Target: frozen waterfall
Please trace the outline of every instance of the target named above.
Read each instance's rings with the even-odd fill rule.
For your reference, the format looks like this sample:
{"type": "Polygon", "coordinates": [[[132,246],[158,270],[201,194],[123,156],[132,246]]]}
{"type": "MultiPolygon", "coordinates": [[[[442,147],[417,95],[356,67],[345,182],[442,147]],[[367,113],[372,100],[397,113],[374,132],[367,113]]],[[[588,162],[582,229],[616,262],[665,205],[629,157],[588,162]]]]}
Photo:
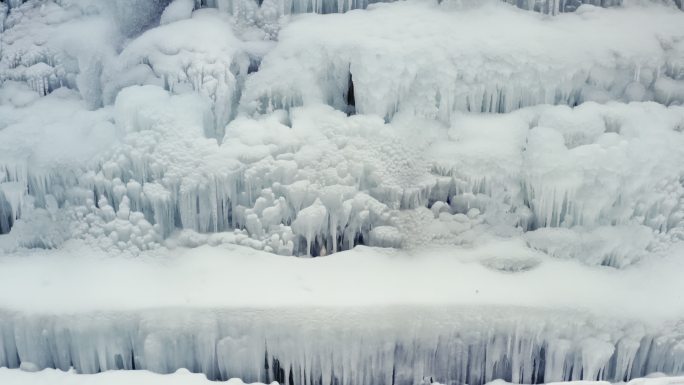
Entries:
{"type": "Polygon", "coordinates": [[[334,312],[303,308],[299,310],[253,310],[176,312],[171,310],[135,314],[28,317],[3,313],[0,331],[2,345],[0,366],[18,367],[20,363],[30,362],[41,368],[52,367],[67,370],[72,367],[84,374],[115,369],[144,369],[170,374],[180,367],[206,374],[209,379],[241,378],[246,382],[277,382],[284,384],[415,384],[433,381],[441,383],[482,384],[497,379],[526,384],[575,380],[624,381],[654,372],[681,373],[684,354],[682,347],[682,331],[645,330],[635,326],[615,324],[598,325],[566,315],[551,317],[540,314],[530,314],[524,318],[514,311],[498,312],[502,319],[472,317],[470,309],[454,310],[419,308],[404,311],[396,309],[346,309],[334,312]],[[569,326],[575,323],[584,327],[569,326]]]}
{"type": "Polygon", "coordinates": [[[257,23],[257,28],[219,10],[201,9],[187,16],[188,5],[165,13],[167,21],[132,38],[119,52],[108,42],[122,32],[106,21],[107,8],[81,21],[78,8],[50,2],[39,8],[30,1],[11,10],[1,62],[6,66],[5,116],[26,116],[26,122],[8,118],[0,135],[0,233],[8,233],[15,223],[25,221],[5,243],[13,247],[56,247],[70,238],[134,253],[172,243],[196,244],[232,242],[285,255],[325,255],[360,244],[411,247],[436,241],[459,244],[472,228],[494,228],[501,224],[524,231],[552,228],[626,226],[658,232],[639,238],[639,252],[606,250],[598,263],[625,267],[666,240],[681,238],[684,198],[678,169],[657,164],[676,164],[681,158],[682,104],[684,93],[681,29],[682,14],[664,5],[632,5],[609,9],[590,8],[549,21],[538,14],[515,11],[497,2],[452,8],[442,4],[401,2],[347,15],[310,16],[282,26],[277,42],[249,40],[248,36],[269,37],[270,26],[257,23]],[[71,23],[100,23],[89,46],[78,45],[71,23]],[[443,235],[415,235],[427,230],[416,221],[441,223],[443,235]],[[89,131],[89,145],[76,149],[67,142],[89,131]],[[60,223],[36,234],[29,229],[47,218],[60,223]],[[318,208],[323,215],[309,221],[298,216],[318,208]],[[22,139],[21,133],[30,125],[36,139],[22,139]],[[38,66],[51,75],[27,76],[33,68],[38,66]],[[603,170],[590,170],[590,164],[617,165],[603,170]],[[647,153],[652,146],[662,146],[661,156],[647,153]],[[415,123],[425,127],[423,132],[410,132],[415,123]],[[484,145],[494,146],[487,156],[479,149],[484,145]],[[553,51],[559,41],[565,41],[563,52],[553,51]],[[47,107],[60,113],[41,117],[47,107]],[[611,106],[612,99],[632,103],[611,106]],[[605,26],[604,15],[617,24],[605,26]],[[35,36],[22,33],[27,27],[35,31],[35,36]],[[535,61],[548,52],[558,53],[535,61]],[[374,27],[389,19],[382,29],[374,27]]]}
{"type": "Polygon", "coordinates": [[[108,378],[107,370],[146,370],[195,379],[198,384],[206,379],[301,385],[483,384],[498,380],[521,384],[584,380],[621,382],[657,374],[684,375],[684,118],[684,14],[681,0],[12,0],[0,2],[0,382],[46,368],[45,378],[108,378]]]}

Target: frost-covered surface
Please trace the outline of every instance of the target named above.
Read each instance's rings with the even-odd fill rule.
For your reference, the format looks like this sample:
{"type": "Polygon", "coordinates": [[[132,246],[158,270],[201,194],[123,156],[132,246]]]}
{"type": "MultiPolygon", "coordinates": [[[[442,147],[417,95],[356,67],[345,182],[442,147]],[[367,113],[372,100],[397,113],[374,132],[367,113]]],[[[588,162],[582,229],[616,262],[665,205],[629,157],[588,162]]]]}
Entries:
{"type": "Polygon", "coordinates": [[[57,246],[67,238],[82,238],[107,250],[112,247],[134,253],[163,243],[189,245],[219,242],[218,237],[280,254],[317,255],[350,248],[357,244],[412,248],[433,244],[470,244],[486,234],[525,238],[532,246],[558,256],[582,259],[589,263],[622,267],[681,240],[684,222],[684,189],[680,182],[684,160],[684,108],[651,103],[607,104],[586,103],[573,109],[563,106],[537,106],[502,115],[455,114],[451,126],[415,118],[399,118],[390,123],[371,115],[348,115],[321,104],[249,118],[239,117],[226,126],[224,140],[216,141],[211,104],[196,94],[171,95],[157,86],[129,87],[119,93],[115,107],[80,112],[75,124],[71,110],[80,108],[76,94],[61,90],[39,100],[16,84],[7,84],[13,98],[30,100],[25,107],[3,107],[10,123],[2,132],[4,150],[4,231],[18,218],[16,229],[0,241],[4,248],[57,246]],[[21,224],[45,217],[46,209],[55,220],[70,223],[58,233],[36,232],[21,224]],[[554,252],[548,242],[557,246],[569,241],[575,246],[554,252]],[[72,149],[75,138],[89,145],[72,149]],[[28,137],[18,132],[36,132],[28,137]],[[51,119],[44,114],[54,109],[51,119]]]}
{"type": "Polygon", "coordinates": [[[0,241],[4,251],[24,247],[55,247],[68,238],[84,239],[103,248],[135,253],[162,245],[233,242],[285,255],[322,255],[362,244],[410,248],[432,243],[469,244],[482,233],[520,237],[521,231],[534,247],[552,254],[621,268],[681,238],[684,109],[682,13],[665,5],[641,3],[606,9],[588,6],[554,18],[518,10],[500,2],[462,3],[401,2],[343,14],[278,19],[278,42],[268,41],[276,31],[220,8],[191,11],[190,3],[179,1],[137,14],[144,26],[158,18],[162,25],[136,33],[116,15],[131,9],[80,2],[27,2],[10,11],[0,63],[5,67],[2,97],[0,231],[17,230],[0,241]],[[549,243],[576,243],[572,249],[555,250],[549,243]],[[629,233],[630,246],[614,244],[629,233]],[[472,112],[511,112],[493,115],[472,112]]]}
{"type": "Polygon", "coordinates": [[[281,29],[279,44],[264,59],[259,72],[248,80],[241,103],[247,111],[262,111],[321,101],[344,111],[350,76],[353,81],[356,112],[377,114],[388,119],[398,112],[409,112],[416,115],[451,122],[454,111],[491,112],[507,112],[522,107],[544,103],[574,105],[587,101],[605,102],[609,100],[634,101],[655,100],[663,104],[682,103],[682,68],[681,13],[668,7],[628,7],[620,9],[582,8],[575,13],[561,15],[551,21],[542,15],[514,10],[495,2],[487,2],[469,7],[445,3],[440,6],[427,2],[402,2],[395,4],[375,7],[369,11],[323,17],[308,15],[281,29]]]}
{"type": "Polygon", "coordinates": [[[587,379],[621,381],[657,372],[677,374],[684,370],[683,292],[684,210],[684,15],[673,1],[507,1],[402,1],[369,5],[367,1],[28,0],[0,4],[0,365],[68,369],[91,373],[109,369],[147,369],[167,374],[183,367],[214,379],[317,384],[417,384],[426,379],[476,385],[499,378],[518,383],[587,379]]]}

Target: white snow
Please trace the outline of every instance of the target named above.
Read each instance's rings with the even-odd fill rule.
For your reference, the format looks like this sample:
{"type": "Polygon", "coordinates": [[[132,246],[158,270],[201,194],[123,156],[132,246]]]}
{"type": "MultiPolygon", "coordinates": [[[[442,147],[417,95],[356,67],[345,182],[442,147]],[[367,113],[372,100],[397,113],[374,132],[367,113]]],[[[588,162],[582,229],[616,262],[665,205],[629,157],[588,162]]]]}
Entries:
{"type": "MultiPolygon", "coordinates": [[[[47,384],[70,385],[119,385],[124,384],[167,385],[196,385],[215,384],[216,382],[207,380],[201,375],[190,373],[182,368],[173,374],[161,375],[145,371],[112,371],[90,375],[77,374],[73,371],[65,372],[57,370],[49,369],[37,373],[33,373],[12,369],[0,368],[0,380],[3,384],[12,385],[43,385],[47,384]]],[[[673,385],[681,382],[683,377],[654,376],[656,377],[641,378],[630,381],[626,384],[635,385],[673,385]]],[[[570,385],[607,385],[611,383],[600,381],[570,381],[563,384],[570,385]]],[[[230,385],[243,385],[244,383],[238,379],[231,379],[224,383],[230,385]]],[[[488,385],[499,385],[510,384],[502,380],[493,381],[488,385]]],[[[424,383],[430,383],[428,378],[424,383]]],[[[273,385],[278,384],[273,381],[273,385]]],[[[432,382],[436,385],[440,383],[432,382]]]]}
{"type": "Polygon", "coordinates": [[[206,381],[183,371],[167,378],[144,372],[95,375],[30,371],[50,367],[90,374],[111,369],[143,369],[170,374],[181,368],[206,374],[210,379],[312,384],[417,384],[434,381],[478,385],[497,379],[520,383],[584,380],[624,381],[659,371],[671,375],[684,373],[684,279],[684,33],[681,1],[639,0],[396,1],[252,0],[15,0],[0,3],[0,366],[24,368],[23,373],[0,368],[0,380],[90,383],[132,381],[206,381]]]}
{"type": "Polygon", "coordinates": [[[22,253],[0,259],[0,333],[3,343],[0,362],[14,368],[21,362],[66,370],[72,365],[85,374],[107,369],[134,368],[169,373],[181,368],[206,373],[211,379],[239,377],[246,381],[270,381],[295,376],[297,383],[309,373],[328,379],[336,377],[344,383],[379,383],[396,374],[398,383],[418,383],[424,376],[479,384],[499,377],[526,384],[540,379],[539,360],[545,357],[544,381],[596,378],[618,380],[656,372],[681,373],[683,332],[679,321],[684,309],[681,259],[675,256],[619,271],[608,268],[599,269],[571,261],[560,261],[532,251],[521,242],[492,241],[478,247],[425,249],[417,253],[362,247],[313,260],[282,257],[242,247],[230,246],[160,251],[142,258],[115,258],[72,242],[57,251],[22,253]],[[263,369],[265,355],[270,368],[263,369]],[[439,360],[432,359],[437,348],[439,360]]]}
{"type": "MultiPolygon", "coordinates": [[[[403,117],[387,123],[372,115],[348,115],[319,104],[252,118],[240,117],[228,124],[223,141],[216,140],[210,101],[194,93],[174,95],[156,86],[128,87],[119,93],[115,107],[83,112],[76,94],[61,90],[41,99],[16,83],[9,83],[13,104],[0,108],[9,124],[1,133],[5,174],[2,186],[12,220],[32,221],[28,213],[40,213],[50,195],[60,208],[54,215],[73,222],[70,236],[88,240],[102,247],[135,252],[154,247],[179,228],[200,233],[240,230],[239,236],[231,241],[280,254],[317,255],[351,248],[360,243],[413,249],[430,244],[471,244],[485,233],[517,238],[527,230],[526,239],[551,255],[618,267],[631,264],[681,239],[684,225],[684,189],[679,182],[684,162],[684,109],[680,106],[666,107],[655,103],[607,104],[586,103],[576,107],[536,106],[501,115],[457,114],[449,126],[420,118],[403,117]],[[125,230],[112,240],[112,221],[125,197],[133,218],[145,215],[136,241],[125,230]],[[557,253],[543,243],[574,239],[594,230],[603,233],[557,253]],[[616,246],[624,236],[634,240],[627,246],[616,246]],[[569,229],[564,233],[549,231],[549,227],[569,229]],[[103,197],[109,208],[97,207],[103,197]],[[36,132],[28,137],[17,133],[36,132]]],[[[196,234],[191,244],[213,242],[208,235],[196,234]]],[[[2,242],[7,250],[14,250],[11,237],[2,242]]],[[[20,226],[10,236],[25,237],[20,226]]]]}
{"type": "Polygon", "coordinates": [[[195,5],[194,0],[173,0],[164,10],[160,18],[160,24],[166,24],[177,21],[190,18],[195,5]]]}
{"type": "MultiPolygon", "coordinates": [[[[65,372],[53,369],[49,369],[34,373],[14,369],[0,368],[0,382],[4,385],[125,385],[132,385],[136,384],[145,385],[204,385],[215,384],[215,382],[209,381],[201,374],[193,374],[184,369],[180,369],[173,374],[162,375],[146,371],[112,371],[91,375],[77,374],[73,371],[65,372]]],[[[245,385],[238,379],[231,379],[223,384],[230,385],[245,385]]]]}
{"type": "MultiPolygon", "coordinates": [[[[209,10],[203,10],[194,13],[192,18],[181,20],[149,30],[129,43],[106,74],[112,80],[104,90],[106,100],[113,101],[120,89],[133,84],[156,84],[169,90],[182,93],[188,89],[197,91],[211,100],[218,129],[222,131],[223,127],[233,115],[233,109],[237,102],[237,81],[236,76],[246,74],[249,64],[249,58],[245,55],[237,57],[242,47],[241,42],[237,40],[226,17],[209,10]]],[[[174,7],[177,3],[173,3],[168,7],[174,7]]]]}
{"type": "Polygon", "coordinates": [[[192,249],[159,250],[137,258],[114,258],[103,252],[72,241],[57,250],[18,252],[0,259],[0,304],[2,309],[33,313],[65,313],[99,311],[123,311],[192,306],[201,308],[323,306],[437,305],[510,306],[588,311],[598,316],[623,317],[645,321],[677,319],[684,309],[684,300],[677,293],[683,289],[680,274],[683,262],[677,258],[682,248],[671,250],[671,256],[652,260],[620,270],[588,266],[573,260],[556,259],[530,248],[521,240],[491,239],[473,247],[435,247],[412,251],[363,247],[312,260],[282,257],[245,247],[227,244],[216,247],[206,245],[192,249]],[[515,274],[489,266],[494,261],[506,265],[536,262],[515,274]],[[580,276],[583,284],[576,284],[580,276]]]}
{"type": "Polygon", "coordinates": [[[454,111],[507,112],[518,108],[542,103],[575,105],[584,101],[633,100],[656,100],[665,104],[679,103],[682,64],[681,31],[684,15],[666,6],[639,6],[605,9],[587,6],[574,13],[561,15],[551,20],[542,15],[515,10],[499,2],[484,2],[475,6],[459,6],[453,2],[445,2],[439,5],[433,2],[408,1],[373,6],[369,10],[330,15],[305,15],[280,30],[278,45],[264,58],[259,72],[248,79],[241,102],[243,110],[260,112],[312,103],[327,103],[344,112],[349,79],[353,78],[356,112],[390,118],[400,111],[450,122],[454,111]],[[665,67],[674,70],[668,76],[665,67]],[[664,75],[666,80],[654,81],[664,75]]]}

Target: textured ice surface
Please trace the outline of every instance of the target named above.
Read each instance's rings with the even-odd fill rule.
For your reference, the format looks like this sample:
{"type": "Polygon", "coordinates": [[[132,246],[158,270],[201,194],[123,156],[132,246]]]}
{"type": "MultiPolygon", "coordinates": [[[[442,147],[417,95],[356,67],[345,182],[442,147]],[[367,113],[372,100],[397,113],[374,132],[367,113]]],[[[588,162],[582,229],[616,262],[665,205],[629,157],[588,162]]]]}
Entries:
{"type": "Polygon", "coordinates": [[[160,246],[237,243],[279,254],[319,256],[361,245],[413,248],[428,244],[470,244],[484,232],[513,237],[531,231],[525,239],[551,255],[617,267],[629,265],[682,237],[682,140],[684,88],[682,30],[684,14],[665,4],[638,1],[607,9],[589,6],[554,17],[521,11],[500,2],[400,2],[337,15],[282,16],[265,23],[265,9],[226,13],[226,2],[194,4],[194,13],[189,2],[132,4],[28,1],[11,9],[1,39],[0,76],[3,80],[0,111],[0,233],[14,232],[0,241],[3,251],[26,247],[57,247],[68,238],[84,239],[102,248],[135,253],[160,246]],[[577,243],[572,248],[554,249],[548,242],[577,243]],[[626,234],[635,239],[626,246],[616,245],[626,234]]]}
{"type": "MultiPolygon", "coordinates": [[[[461,308],[456,310],[415,307],[405,311],[380,307],[373,309],[291,309],[177,312],[171,310],[129,314],[107,314],[41,317],[3,316],[2,330],[6,352],[41,367],[55,367],[65,370],[73,365],[79,372],[92,373],[110,369],[146,369],[161,373],[170,373],[181,367],[204,373],[211,379],[241,378],[247,382],[276,380],[283,383],[321,384],[420,384],[425,377],[446,383],[481,384],[499,378],[518,383],[533,383],[583,379],[620,381],[654,372],[682,372],[681,330],[645,328],[621,322],[596,323],[573,314],[541,315],[527,310],[527,316],[520,316],[520,309],[480,313],[477,309],[461,308]]],[[[1,363],[16,368],[15,357],[1,363]]]]}
{"type": "MultiPolygon", "coordinates": [[[[173,95],[156,86],[130,87],[120,92],[114,108],[79,112],[76,122],[70,109],[80,108],[75,94],[65,91],[38,99],[18,84],[9,84],[13,96],[26,95],[27,104],[0,108],[10,123],[1,133],[3,152],[3,232],[15,222],[41,222],[49,201],[55,203],[52,217],[71,224],[61,238],[78,237],[101,247],[137,252],[167,242],[184,245],[234,242],[281,254],[317,255],[350,248],[357,244],[412,248],[432,244],[470,244],[487,232],[512,238],[527,231],[526,240],[554,256],[582,259],[588,263],[624,267],[681,239],[684,215],[682,178],[684,108],[651,103],[607,104],[586,103],[574,108],[559,106],[532,107],[501,115],[455,114],[450,126],[419,118],[402,118],[386,123],[375,115],[346,115],[327,106],[316,105],[268,114],[255,119],[239,117],[226,126],[224,140],[216,141],[211,102],[193,93],[173,95]],[[575,246],[556,252],[544,243],[560,245],[571,241],[575,246]],[[89,145],[74,148],[69,144],[80,134],[89,145]],[[37,134],[28,137],[16,134],[30,130],[37,134]]],[[[44,244],[57,245],[62,241],[20,225],[0,242],[7,250],[44,244]]]]}
{"type": "Polygon", "coordinates": [[[242,247],[201,248],[133,259],[115,258],[71,244],[60,251],[20,254],[0,260],[0,342],[0,365],[16,367],[23,363],[91,373],[109,369],[145,369],[168,374],[179,368],[205,373],[211,379],[241,378],[246,381],[294,383],[417,384],[430,377],[439,382],[479,384],[499,378],[518,383],[532,383],[579,379],[621,381],[655,372],[682,373],[684,332],[679,321],[684,307],[682,300],[681,260],[672,258],[621,271],[591,268],[573,261],[557,261],[512,242],[491,242],[473,249],[424,249],[419,256],[386,249],[360,248],[313,261],[280,257],[242,247]],[[493,260],[510,265],[534,257],[538,265],[518,272],[490,268],[493,260]]]}
{"type": "Polygon", "coordinates": [[[632,101],[653,100],[671,105],[681,93],[673,91],[682,87],[681,74],[681,13],[665,7],[612,9],[588,8],[581,12],[556,18],[552,22],[538,14],[514,11],[500,4],[487,2],[474,7],[459,7],[441,4],[401,2],[347,15],[307,16],[281,29],[278,45],[264,59],[258,72],[248,79],[241,103],[246,111],[266,111],[315,102],[327,103],[345,112],[350,78],[353,79],[355,112],[377,114],[388,119],[400,111],[450,122],[454,111],[489,112],[507,112],[522,107],[544,103],[574,105],[590,100],[602,102],[610,100],[632,101]]]}
{"type": "Polygon", "coordinates": [[[170,373],[181,367],[218,379],[309,384],[416,384],[433,381],[479,385],[494,379],[525,383],[583,379],[621,381],[656,372],[684,372],[682,258],[684,231],[684,14],[668,1],[557,1],[488,1],[408,1],[369,5],[367,1],[137,0],[32,0],[0,2],[0,367],[76,369],[85,373],[124,368],[170,373]]]}

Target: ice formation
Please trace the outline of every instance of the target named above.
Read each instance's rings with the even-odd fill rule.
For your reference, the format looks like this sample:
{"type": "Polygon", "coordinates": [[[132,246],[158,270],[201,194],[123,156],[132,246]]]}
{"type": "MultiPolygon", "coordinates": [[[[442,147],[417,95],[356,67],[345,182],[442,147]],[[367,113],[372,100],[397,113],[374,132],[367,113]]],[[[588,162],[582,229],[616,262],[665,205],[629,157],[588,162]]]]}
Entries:
{"type": "MultiPolygon", "coordinates": [[[[85,375],[77,374],[74,370],[66,371],[54,370],[32,371],[30,366],[24,366],[23,369],[12,369],[0,368],[0,382],[6,385],[27,385],[57,383],[75,385],[110,385],[133,384],[158,385],[204,385],[215,384],[207,379],[204,375],[191,373],[185,369],[180,369],[172,374],[161,375],[147,371],[113,371],[91,375],[85,375]]],[[[230,379],[222,384],[229,385],[246,385],[238,379],[230,379]]],[[[265,385],[256,383],[252,385],[265,385]]]]}
{"type": "MultiPolygon", "coordinates": [[[[570,266],[575,278],[596,273],[600,280],[635,280],[635,271],[660,271],[649,278],[664,281],[646,295],[620,283],[634,298],[606,297],[609,287],[591,283],[592,296],[615,299],[624,309],[650,295],[680,311],[676,271],[684,237],[684,16],[680,0],[494,0],[490,1],[246,0],[11,0],[0,4],[0,263],[10,270],[17,256],[30,259],[63,253],[96,255],[107,271],[106,258],[147,260],[206,249],[283,259],[302,270],[323,262],[282,256],[352,258],[354,251],[396,249],[396,264],[438,250],[487,272],[488,283],[505,282],[509,288],[550,266],[570,266]]],[[[207,292],[207,297],[227,295],[231,301],[202,303],[196,313],[185,311],[182,300],[131,309],[88,308],[76,313],[19,308],[0,289],[0,366],[70,369],[89,374],[109,369],[148,369],[166,374],[182,367],[218,379],[305,384],[389,384],[431,382],[482,384],[495,379],[524,383],[587,379],[621,381],[657,372],[684,373],[682,313],[645,320],[634,310],[623,318],[583,309],[587,295],[560,309],[545,302],[490,303],[510,318],[451,288],[453,276],[429,270],[437,278],[425,281],[406,273],[378,280],[394,288],[414,282],[431,289],[391,301],[377,285],[349,299],[344,308],[328,309],[348,287],[317,271],[328,280],[310,281],[290,265],[282,271],[255,263],[262,277],[250,275],[241,261],[222,266],[226,273],[253,277],[242,286],[259,293],[248,303],[239,302],[241,286],[207,292]],[[276,293],[303,284],[293,303],[276,293]],[[326,301],[310,303],[312,292],[327,292],[326,301]],[[282,302],[257,304],[259,298],[281,298],[282,302]],[[390,303],[361,303],[367,298],[383,298],[390,303]]],[[[347,286],[364,286],[366,277],[392,268],[354,259],[354,264],[324,265],[348,275],[347,286]]],[[[531,299],[543,298],[545,288],[522,285],[531,299]]],[[[138,282],[134,294],[151,288],[138,282]]],[[[27,293],[43,285],[32,280],[27,293]]]]}
{"type": "Polygon", "coordinates": [[[680,319],[684,303],[677,296],[657,298],[663,290],[682,291],[681,260],[651,261],[638,269],[627,269],[621,273],[564,261],[527,250],[524,244],[510,242],[491,242],[469,249],[424,250],[420,257],[397,250],[361,247],[309,262],[229,245],[182,250],[162,258],[115,258],[94,250],[91,255],[73,255],[73,248],[29,254],[25,252],[0,260],[0,300],[4,304],[0,324],[0,364],[12,367],[26,365],[67,369],[73,366],[82,374],[120,368],[170,373],[179,368],[205,373],[212,379],[241,378],[246,381],[278,381],[282,383],[419,383],[426,377],[444,383],[483,383],[499,377],[519,384],[579,379],[620,381],[654,372],[681,373],[684,336],[680,319]],[[499,253],[499,265],[536,257],[538,265],[525,271],[502,273],[491,261],[499,253]]]}
{"type": "Polygon", "coordinates": [[[0,203],[0,231],[7,234],[16,222],[45,218],[46,201],[57,202],[49,217],[70,224],[66,230],[30,234],[17,230],[4,241],[5,248],[58,244],[72,237],[137,253],[171,239],[204,243],[213,232],[256,248],[289,255],[327,254],[362,244],[408,248],[434,243],[464,244],[482,230],[508,236],[525,231],[532,247],[550,251],[539,238],[559,240],[607,227],[600,243],[614,242],[623,231],[643,234],[634,250],[617,251],[611,246],[591,257],[565,250],[560,254],[611,266],[626,266],[682,235],[681,137],[684,88],[681,29],[682,14],[669,5],[640,4],[604,9],[586,5],[552,20],[493,1],[478,5],[401,2],[347,14],[278,19],[277,28],[226,10],[226,3],[176,1],[167,6],[150,2],[136,13],[135,27],[125,13],[134,11],[116,3],[106,7],[82,2],[12,2],[2,39],[3,115],[0,203]],[[126,222],[135,229],[134,240],[109,217],[126,222]],[[76,147],[66,143],[82,135],[89,145],[76,147]],[[124,198],[131,213],[117,216],[124,198]],[[571,236],[547,228],[571,228],[571,236]],[[85,28],[91,31],[86,42],[78,31],[85,28]],[[61,110],[78,111],[78,120],[61,110]],[[565,41],[562,52],[552,48],[565,41]],[[149,28],[157,17],[161,25],[149,28]]]}
{"type": "Polygon", "coordinates": [[[209,379],[241,378],[246,382],[278,382],[285,384],[419,384],[426,379],[444,383],[484,384],[494,379],[502,379],[516,383],[537,383],[576,380],[596,380],[621,381],[655,372],[678,373],[682,371],[682,331],[632,329],[629,325],[601,325],[605,330],[594,330],[586,320],[570,318],[566,315],[548,319],[543,316],[526,318],[524,324],[507,312],[512,320],[485,320],[433,309],[421,309],[419,315],[381,308],[375,311],[364,310],[361,316],[351,308],[337,313],[309,310],[303,313],[285,310],[269,312],[238,309],[233,312],[198,312],[191,316],[167,312],[79,317],[67,316],[54,319],[3,316],[2,328],[4,355],[0,357],[0,366],[18,367],[17,357],[40,368],[53,367],[63,370],[73,367],[82,374],[114,369],[145,369],[160,373],[172,373],[179,367],[206,374],[209,379]],[[175,323],[180,316],[184,319],[185,326],[175,323]],[[373,319],[374,327],[368,328],[368,319],[373,319]],[[606,333],[597,337],[587,331],[606,333]],[[323,321],[327,328],[317,327],[323,321]]]}

